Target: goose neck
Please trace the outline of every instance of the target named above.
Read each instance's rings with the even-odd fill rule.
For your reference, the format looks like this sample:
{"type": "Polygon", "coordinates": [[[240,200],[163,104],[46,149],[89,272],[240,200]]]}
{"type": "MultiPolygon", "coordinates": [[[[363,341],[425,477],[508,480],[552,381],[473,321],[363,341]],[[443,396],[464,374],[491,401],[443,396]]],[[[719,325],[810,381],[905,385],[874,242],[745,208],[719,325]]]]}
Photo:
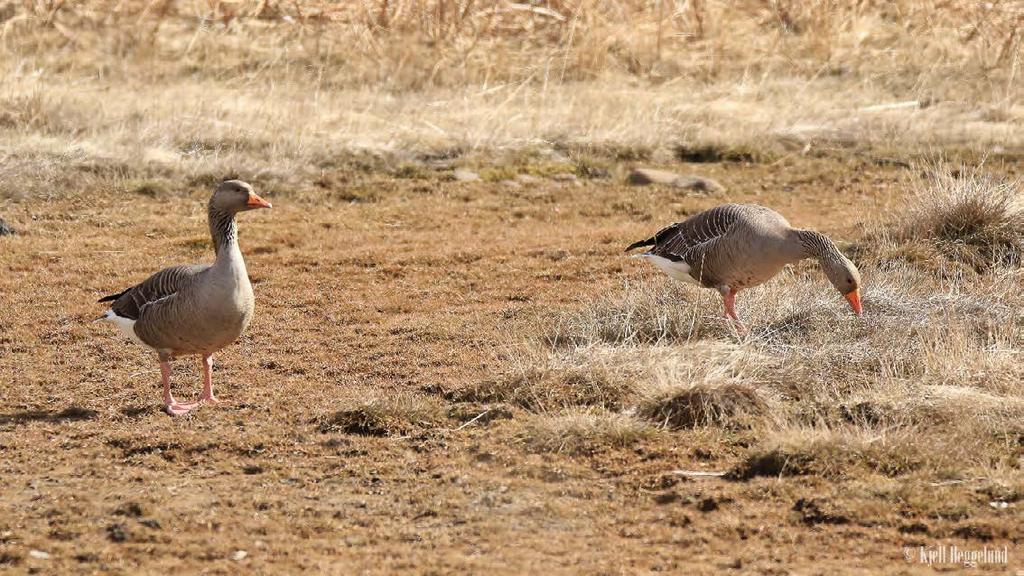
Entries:
{"type": "Polygon", "coordinates": [[[232,253],[238,251],[237,238],[237,226],[234,215],[219,209],[211,205],[208,212],[210,232],[217,258],[229,257],[232,253]]]}
{"type": "Polygon", "coordinates": [[[842,256],[833,241],[823,234],[814,231],[806,230],[795,230],[800,259],[807,258],[813,258],[822,262],[830,262],[842,260],[842,256]]]}

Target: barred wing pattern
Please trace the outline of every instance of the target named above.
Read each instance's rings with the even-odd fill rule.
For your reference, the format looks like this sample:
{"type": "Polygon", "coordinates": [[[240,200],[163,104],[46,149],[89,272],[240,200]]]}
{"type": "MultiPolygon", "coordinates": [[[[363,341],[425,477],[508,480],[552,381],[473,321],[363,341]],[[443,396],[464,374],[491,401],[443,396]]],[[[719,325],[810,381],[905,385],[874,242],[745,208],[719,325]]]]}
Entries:
{"type": "Polygon", "coordinates": [[[209,265],[186,265],[167,268],[158,272],[139,284],[120,293],[102,298],[99,302],[114,301],[111,308],[117,316],[134,320],[138,320],[144,307],[174,294],[187,284],[198,274],[209,268],[209,265]]]}
{"type": "Polygon", "coordinates": [[[688,219],[665,228],[655,235],[651,253],[675,261],[684,261],[692,267],[698,267],[705,258],[708,247],[717,239],[725,235],[734,225],[752,207],[743,205],[728,204],[713,208],[697,214],[688,219]]]}

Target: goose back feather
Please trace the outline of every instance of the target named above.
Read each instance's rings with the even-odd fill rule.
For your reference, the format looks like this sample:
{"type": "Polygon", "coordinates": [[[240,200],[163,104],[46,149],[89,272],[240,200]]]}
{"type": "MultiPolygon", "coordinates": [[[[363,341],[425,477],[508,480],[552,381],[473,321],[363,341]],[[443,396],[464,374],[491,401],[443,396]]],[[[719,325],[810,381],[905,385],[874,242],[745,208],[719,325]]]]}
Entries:
{"type": "Polygon", "coordinates": [[[164,298],[176,293],[200,273],[208,269],[210,265],[181,265],[167,268],[154,274],[142,282],[117,294],[111,295],[101,298],[98,302],[114,301],[110,309],[118,316],[132,320],[138,320],[144,307],[164,298]]]}

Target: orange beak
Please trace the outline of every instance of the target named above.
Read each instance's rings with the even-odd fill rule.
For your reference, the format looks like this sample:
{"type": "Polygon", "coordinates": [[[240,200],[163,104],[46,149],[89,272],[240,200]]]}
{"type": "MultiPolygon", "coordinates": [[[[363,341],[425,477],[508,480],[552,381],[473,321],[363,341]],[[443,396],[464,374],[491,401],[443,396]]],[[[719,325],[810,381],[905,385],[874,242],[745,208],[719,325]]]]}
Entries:
{"type": "Polygon", "coordinates": [[[247,203],[247,207],[255,209],[256,208],[272,208],[272,204],[254,193],[250,193],[248,197],[247,203]]]}
{"type": "Polygon", "coordinates": [[[857,316],[862,316],[862,307],[859,293],[859,289],[855,289],[844,296],[857,316]]]}

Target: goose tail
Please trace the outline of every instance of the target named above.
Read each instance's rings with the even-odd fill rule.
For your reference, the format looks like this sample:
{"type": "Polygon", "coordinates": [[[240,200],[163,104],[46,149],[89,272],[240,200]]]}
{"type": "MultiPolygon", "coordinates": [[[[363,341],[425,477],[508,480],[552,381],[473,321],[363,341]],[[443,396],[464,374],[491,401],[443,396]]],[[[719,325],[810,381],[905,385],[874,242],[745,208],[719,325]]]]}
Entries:
{"type": "Polygon", "coordinates": [[[649,246],[652,246],[656,244],[656,237],[652,237],[647,239],[635,242],[627,247],[624,252],[629,252],[637,248],[649,246]]]}
{"type": "Polygon", "coordinates": [[[113,301],[117,300],[129,290],[125,290],[120,293],[109,295],[103,297],[97,301],[99,303],[113,301]]]}

